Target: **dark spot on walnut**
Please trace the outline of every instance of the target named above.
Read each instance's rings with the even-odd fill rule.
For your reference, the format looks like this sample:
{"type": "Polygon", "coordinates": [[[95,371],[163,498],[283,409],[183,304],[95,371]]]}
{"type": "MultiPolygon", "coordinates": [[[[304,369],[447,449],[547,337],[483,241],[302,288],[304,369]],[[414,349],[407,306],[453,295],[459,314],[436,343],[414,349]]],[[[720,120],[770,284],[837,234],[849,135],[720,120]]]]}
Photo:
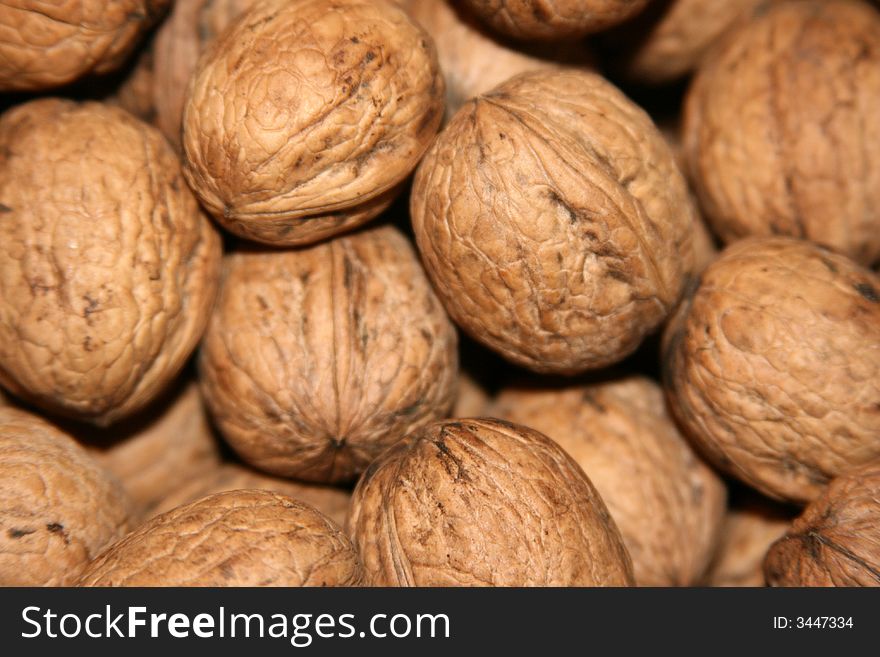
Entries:
{"type": "Polygon", "coordinates": [[[9,537],[13,539],[18,539],[36,532],[32,529],[24,529],[12,528],[7,531],[9,537]]]}
{"type": "Polygon", "coordinates": [[[859,283],[854,286],[854,289],[865,299],[873,303],[880,303],[880,295],[872,285],[868,283],[859,283]]]}

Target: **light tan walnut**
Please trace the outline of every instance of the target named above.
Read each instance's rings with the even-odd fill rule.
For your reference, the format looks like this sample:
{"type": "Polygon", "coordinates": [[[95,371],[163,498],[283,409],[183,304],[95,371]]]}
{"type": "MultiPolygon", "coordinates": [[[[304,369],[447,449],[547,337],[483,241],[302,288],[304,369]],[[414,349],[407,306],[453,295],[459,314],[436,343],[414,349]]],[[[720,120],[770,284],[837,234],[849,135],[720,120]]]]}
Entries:
{"type": "Polygon", "coordinates": [[[522,74],[465,104],[437,139],[418,168],[411,197],[412,221],[423,261],[449,314],[473,337],[514,362],[537,371],[569,374],[613,364],[632,353],[647,335],[656,329],[679,300],[687,275],[693,270],[693,209],[684,180],[662,136],[646,114],[603,78],[587,72],[556,69],[522,74]]]}
{"type": "Polygon", "coordinates": [[[773,586],[823,587],[834,586],[880,586],[880,462],[874,461],[834,480],[820,497],[807,506],[803,514],[795,520],[787,534],[772,546],[765,560],[764,569],[768,583],[773,586]]]}
{"type": "Polygon", "coordinates": [[[249,239],[276,245],[302,245],[323,239],[368,221],[387,208],[431,142],[442,119],[444,87],[432,41],[399,6],[386,0],[260,0],[244,13],[202,56],[189,88],[182,124],[186,177],[206,207],[226,229],[249,239]]]}
{"type": "Polygon", "coordinates": [[[724,470],[773,498],[803,503],[815,498],[832,478],[880,455],[880,277],[844,257],[807,242],[788,238],[754,238],[731,245],[702,273],[702,281],[667,328],[664,357],[666,386],[674,412],[692,438],[724,470]]]}
{"type": "Polygon", "coordinates": [[[101,104],[44,99],[17,106],[0,117],[0,384],[45,410],[107,425],[144,407],[172,381],[201,337],[215,295],[221,256],[220,239],[184,182],[176,156],[159,132],[120,109],[101,104]]]}
{"type": "Polygon", "coordinates": [[[784,235],[808,239],[842,252],[866,266],[880,259],[880,124],[875,120],[880,99],[880,12],[859,0],[800,0],[764,5],[751,19],[731,32],[709,53],[688,93],[684,132],[686,157],[695,188],[707,218],[716,233],[728,243],[746,236],[784,235]]]}
{"type": "Polygon", "coordinates": [[[633,562],[636,583],[641,586],[686,586],[696,584],[706,570],[715,549],[725,509],[726,489],[719,477],[696,456],[667,413],[662,388],[645,377],[630,377],[597,383],[560,387],[523,385],[502,390],[491,411],[492,415],[536,429],[556,441],[584,470],[597,489],[619,529],[633,562]]]}
{"type": "Polygon", "coordinates": [[[79,582],[83,586],[356,586],[362,582],[362,567],[351,542],[337,525],[312,508],[291,498],[264,490],[236,490],[216,494],[157,516],[103,552],[85,570],[79,582]]]}
{"type": "Polygon", "coordinates": [[[581,36],[606,29],[636,14],[644,8],[649,0],[464,0],[486,23],[499,32],[521,39],[552,39],[581,36]]]}
{"type": "Polygon", "coordinates": [[[62,86],[88,73],[104,73],[119,67],[144,33],[163,13],[171,0],[1,0],[0,5],[0,91],[19,90],[24,92],[62,86]]]}
{"type": "Polygon", "coordinates": [[[128,528],[129,501],[119,483],[70,437],[37,416],[4,406],[0,411],[0,586],[66,586],[74,583],[86,564],[106,546],[124,536],[128,528]]]}
{"type": "Polygon", "coordinates": [[[579,467],[556,443],[534,430],[493,419],[467,419],[433,423],[398,442],[369,467],[355,489],[347,525],[362,555],[368,583],[383,586],[625,586],[633,584],[632,566],[618,530],[595,489],[579,467]]]}
{"type": "Polygon", "coordinates": [[[301,250],[238,252],[229,257],[220,296],[202,346],[200,361],[201,388],[217,425],[231,446],[251,465],[274,474],[325,483],[350,481],[387,447],[415,428],[447,415],[453,404],[457,377],[457,335],[425,276],[409,241],[394,228],[387,226],[354,233],[301,250]]]}
{"type": "Polygon", "coordinates": [[[157,515],[207,496],[222,492],[243,489],[255,489],[266,490],[293,498],[314,508],[341,526],[345,521],[351,495],[348,490],[322,485],[310,484],[269,476],[235,463],[226,463],[204,476],[193,479],[168,493],[152,511],[150,515],[157,515]]]}

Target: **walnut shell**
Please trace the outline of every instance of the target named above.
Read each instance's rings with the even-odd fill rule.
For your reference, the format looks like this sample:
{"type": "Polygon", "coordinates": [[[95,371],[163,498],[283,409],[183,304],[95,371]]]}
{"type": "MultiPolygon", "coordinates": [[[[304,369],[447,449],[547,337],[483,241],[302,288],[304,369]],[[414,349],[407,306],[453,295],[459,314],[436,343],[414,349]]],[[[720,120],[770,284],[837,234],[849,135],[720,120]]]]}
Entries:
{"type": "Polygon", "coordinates": [[[387,447],[413,429],[447,415],[454,401],[457,372],[457,341],[455,331],[430,286],[408,241],[394,228],[387,226],[347,235],[303,250],[236,253],[229,256],[221,293],[201,350],[200,367],[203,393],[218,426],[230,445],[248,462],[266,472],[324,483],[350,481],[387,447]]]}
{"type": "Polygon", "coordinates": [[[129,68],[124,71],[124,77],[116,89],[103,101],[109,104],[120,107],[146,123],[154,124],[156,117],[156,109],[154,97],[155,77],[154,51],[151,45],[143,48],[129,68]]]}
{"type": "Polygon", "coordinates": [[[683,426],[719,466],[770,497],[804,503],[816,497],[831,478],[880,455],[880,277],[841,256],[809,243],[788,238],[754,238],[731,245],[703,272],[702,282],[667,329],[664,373],[672,406],[683,426]]]}
{"type": "Polygon", "coordinates": [[[490,396],[485,388],[467,373],[462,371],[459,375],[457,396],[450,417],[461,418],[484,416],[490,405],[490,396]]]}
{"type": "Polygon", "coordinates": [[[623,75],[632,80],[654,85],[671,82],[692,72],[700,63],[710,49],[727,30],[743,20],[760,5],[773,0],[656,0],[631,21],[608,34],[607,42],[613,55],[613,65],[623,75]]]}
{"type": "Polygon", "coordinates": [[[773,586],[874,586],[880,586],[880,462],[875,462],[861,467],[833,481],[818,499],[812,502],[794,522],[787,534],[772,546],[766,557],[764,568],[768,583],[773,586]]]}
{"type": "Polygon", "coordinates": [[[188,84],[195,70],[199,58],[211,42],[245,10],[254,4],[256,0],[187,0],[175,2],[169,17],[156,32],[154,86],[152,90],[156,108],[157,125],[177,150],[182,151],[181,133],[183,112],[188,84]]]}
{"type": "Polygon", "coordinates": [[[880,97],[880,12],[858,0],[803,1],[766,4],[751,20],[731,32],[707,57],[688,94],[685,121],[685,147],[691,175],[703,209],[716,233],[727,243],[748,235],[784,235],[805,238],[839,250],[865,265],[880,259],[880,122],[875,120],[880,97]]]}
{"type": "Polygon", "coordinates": [[[761,587],[765,585],[765,579],[763,571],[763,561],[771,545],[785,534],[793,521],[787,510],[771,503],[762,501],[730,510],[725,519],[718,552],[707,576],[707,584],[714,587],[761,587]]]}
{"type": "Polygon", "coordinates": [[[113,427],[116,441],[95,450],[95,458],[118,478],[134,502],[138,516],[153,515],[155,509],[171,492],[186,482],[200,481],[219,469],[221,459],[218,442],[209,423],[196,383],[192,381],[158,406],[152,406],[143,413],[147,416],[130,427],[123,427],[122,437],[113,427]]]}
{"type": "Polygon", "coordinates": [[[557,444],[534,430],[494,419],[471,419],[435,423],[415,432],[393,446],[371,465],[356,487],[346,524],[361,553],[368,582],[376,586],[624,586],[633,584],[632,565],[618,531],[603,502],[582,470],[557,444]]]}
{"type": "Polygon", "coordinates": [[[119,483],[70,437],[38,417],[10,407],[2,407],[0,411],[0,586],[63,586],[72,584],[89,561],[105,547],[123,536],[128,528],[129,502],[119,483]]]}
{"type": "Polygon", "coordinates": [[[604,30],[629,18],[643,9],[649,0],[463,0],[477,15],[495,30],[518,39],[556,39],[566,37],[576,37],[604,30]]]}
{"type": "Polygon", "coordinates": [[[314,242],[365,222],[386,209],[425,151],[442,120],[444,87],[432,41],[400,7],[385,0],[262,0],[249,9],[211,45],[200,60],[189,89],[182,125],[186,176],[204,204],[228,230],[246,238],[275,245],[300,245],[314,242]]]}
{"type": "Polygon", "coordinates": [[[242,489],[261,489],[291,497],[314,508],[341,526],[344,524],[351,496],[349,491],[328,486],[309,484],[268,476],[235,463],[226,463],[205,476],[193,479],[167,494],[151,512],[151,516],[160,514],[182,505],[190,503],[207,496],[226,491],[242,489]]]}
{"type": "Polygon", "coordinates": [[[0,4],[0,91],[29,91],[61,86],[89,73],[106,73],[120,66],[143,34],[164,12],[171,0],[53,0],[7,0],[0,4]]]}
{"type": "Polygon", "coordinates": [[[600,494],[623,537],[624,543],[632,559],[636,583],[641,586],[685,586],[695,584],[704,573],[714,552],[725,510],[726,489],[721,479],[696,456],[667,413],[662,388],[645,377],[631,377],[607,382],[563,387],[512,387],[501,391],[492,410],[491,415],[536,429],[556,441],[586,472],[600,494]]]}
{"type": "Polygon", "coordinates": [[[46,98],[14,107],[0,119],[0,384],[43,409],[105,425],[144,407],[175,377],[202,334],[216,290],[221,254],[220,238],[202,213],[181,175],[179,163],[160,133],[116,107],[46,98]]]}
{"type": "Polygon", "coordinates": [[[527,48],[510,44],[487,31],[460,0],[411,0],[405,5],[410,14],[432,37],[437,48],[439,62],[446,84],[446,114],[451,117],[468,99],[488,91],[519,73],[565,64],[582,68],[593,68],[593,56],[583,41],[534,44],[527,48]]]}
{"type": "Polygon", "coordinates": [[[236,490],[216,494],[157,516],[106,550],[87,567],[79,582],[80,586],[354,586],[361,584],[362,570],[358,556],[351,543],[337,525],[312,508],[291,498],[264,490],[236,490]]]}
{"type": "Polygon", "coordinates": [[[693,267],[692,223],[693,210],[685,183],[664,140],[647,115],[604,79],[591,73],[558,69],[523,74],[464,105],[436,140],[417,170],[410,202],[416,238],[425,265],[449,313],[469,334],[514,362],[540,372],[572,373],[605,366],[627,357],[660,324],[679,299],[686,275],[693,267]]]}

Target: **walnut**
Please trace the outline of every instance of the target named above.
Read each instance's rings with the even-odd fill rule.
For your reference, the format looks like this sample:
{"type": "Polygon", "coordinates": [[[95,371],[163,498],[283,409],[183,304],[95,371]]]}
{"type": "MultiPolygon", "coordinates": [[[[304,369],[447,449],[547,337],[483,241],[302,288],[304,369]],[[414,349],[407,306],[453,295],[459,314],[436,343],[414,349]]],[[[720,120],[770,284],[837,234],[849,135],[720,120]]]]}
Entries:
{"type": "Polygon", "coordinates": [[[520,73],[564,64],[584,68],[593,68],[594,57],[583,41],[542,43],[528,45],[508,43],[487,30],[459,0],[409,0],[405,5],[413,18],[423,26],[433,39],[437,48],[439,62],[446,84],[446,112],[450,117],[469,99],[487,91],[520,73]]]}
{"type": "Polygon", "coordinates": [[[347,526],[361,552],[368,583],[383,586],[623,586],[632,584],[632,566],[618,530],[597,493],[578,465],[555,443],[534,430],[491,419],[434,422],[399,441],[370,466],[354,490],[347,526]]]}
{"type": "MultiPolygon", "coordinates": [[[[201,400],[197,384],[191,381],[157,404],[151,405],[137,417],[105,431],[96,442],[94,430],[91,433],[95,458],[118,478],[134,502],[138,517],[154,514],[154,510],[171,491],[188,482],[200,482],[219,469],[221,458],[219,447],[201,400]]],[[[80,431],[74,434],[79,438],[81,433],[88,443],[88,432],[80,431]]]]}
{"type": "Polygon", "coordinates": [[[693,267],[693,210],[685,183],[664,140],[647,115],[604,79],[591,73],[558,69],[521,74],[492,91],[466,103],[436,140],[417,170],[410,204],[416,238],[425,265],[449,313],[471,335],[510,360],[540,372],[572,373],[608,365],[627,357],[662,322],[678,301],[687,274],[693,267]]]}
{"type": "Polygon", "coordinates": [[[771,547],[764,564],[764,570],[769,584],[773,586],[875,586],[880,586],[880,482],[880,462],[874,461],[834,480],[822,494],[806,508],[802,515],[795,520],[788,533],[771,547]]]}
{"type": "Polygon", "coordinates": [[[171,0],[80,0],[76,1],[6,0],[0,4],[0,91],[31,91],[61,86],[89,73],[106,73],[119,67],[144,33],[165,11],[171,0]]]}
{"type": "Polygon", "coordinates": [[[880,414],[876,405],[880,395],[880,277],[841,256],[804,241],[787,238],[754,238],[731,245],[703,273],[701,283],[668,328],[665,340],[665,379],[674,411],[691,436],[719,466],[770,497],[803,503],[816,497],[832,477],[880,456],[880,414]]]}
{"type": "Polygon", "coordinates": [[[327,486],[309,484],[268,476],[235,463],[226,463],[205,476],[194,478],[168,493],[152,511],[150,515],[157,515],[216,493],[240,489],[262,489],[291,497],[314,508],[341,526],[345,521],[351,495],[348,490],[327,486]]]}
{"type": "Polygon", "coordinates": [[[361,564],[351,542],[334,523],[312,508],[291,498],[264,490],[236,490],[216,494],[157,516],[106,550],[87,567],[79,582],[81,586],[352,586],[360,584],[362,577],[361,564]]]}
{"type": "Polygon", "coordinates": [[[490,397],[488,391],[468,373],[462,371],[459,376],[457,396],[450,417],[461,418],[475,417],[485,415],[490,403],[490,397]]]}
{"type": "Polygon", "coordinates": [[[649,4],[648,8],[626,23],[608,33],[604,41],[608,46],[609,56],[618,72],[630,79],[648,84],[661,84],[674,81],[692,72],[700,63],[712,46],[731,28],[747,18],[758,6],[772,0],[656,0],[649,4]]]}
{"type": "Polygon", "coordinates": [[[716,587],[760,587],[765,585],[763,562],[766,554],[772,544],[784,535],[791,525],[792,519],[788,509],[764,499],[759,500],[750,500],[748,504],[731,509],[726,517],[721,536],[718,552],[707,576],[707,584],[716,587]]]}
{"type": "Polygon", "coordinates": [[[129,502],[119,484],[81,447],[70,437],[37,416],[9,407],[0,409],[0,586],[63,586],[72,584],[89,561],[106,546],[124,535],[128,528],[129,502]]]}
{"type": "Polygon", "coordinates": [[[636,14],[644,8],[649,0],[462,0],[482,19],[495,30],[518,39],[557,39],[563,37],[577,37],[603,30],[621,22],[636,14]]]}
{"type": "Polygon", "coordinates": [[[220,240],[184,182],[177,159],[159,132],[116,107],[46,98],[14,107],[0,119],[0,384],[43,409],[107,425],[145,406],[175,377],[201,336],[215,293],[221,254],[220,240]]]}
{"type": "Polygon", "coordinates": [[[442,119],[444,87],[432,41],[399,6],[385,0],[263,0],[252,6],[204,52],[191,83],[182,121],[186,176],[204,204],[227,229],[249,239],[276,245],[300,245],[314,242],[366,222],[387,208],[433,138],[442,119]]]}
{"type": "Polygon", "coordinates": [[[411,245],[396,229],[386,226],[351,234],[301,250],[238,252],[229,257],[219,300],[201,350],[200,367],[203,393],[220,430],[234,449],[254,467],[275,474],[324,483],[350,481],[387,447],[414,428],[447,415],[454,401],[457,372],[457,336],[421,269],[411,245]]]}
{"type": "Polygon", "coordinates": [[[144,122],[154,124],[156,117],[156,109],[154,96],[155,76],[154,52],[152,46],[142,49],[130,66],[125,70],[118,86],[113,92],[105,98],[104,102],[124,109],[144,122]]]}
{"type": "Polygon", "coordinates": [[[582,467],[596,487],[622,534],[624,543],[632,558],[636,584],[643,586],[684,586],[696,584],[707,567],[714,552],[725,510],[726,490],[720,478],[695,455],[667,413],[662,389],[649,379],[638,376],[602,382],[562,387],[548,386],[518,386],[502,390],[491,412],[495,416],[536,429],[553,439],[582,467]]]}
{"type": "Polygon", "coordinates": [[[254,4],[256,0],[186,0],[175,3],[168,18],[157,31],[155,43],[155,67],[153,92],[157,116],[157,125],[177,150],[182,151],[181,136],[182,118],[187,88],[200,56],[211,42],[245,10],[254,4]]]}
{"type": "Polygon", "coordinates": [[[786,235],[808,239],[839,250],[865,265],[880,259],[880,132],[874,119],[880,96],[880,13],[860,0],[806,0],[765,5],[746,24],[732,31],[707,57],[688,94],[685,121],[685,146],[689,167],[701,204],[715,232],[727,243],[745,236],[786,235]]]}

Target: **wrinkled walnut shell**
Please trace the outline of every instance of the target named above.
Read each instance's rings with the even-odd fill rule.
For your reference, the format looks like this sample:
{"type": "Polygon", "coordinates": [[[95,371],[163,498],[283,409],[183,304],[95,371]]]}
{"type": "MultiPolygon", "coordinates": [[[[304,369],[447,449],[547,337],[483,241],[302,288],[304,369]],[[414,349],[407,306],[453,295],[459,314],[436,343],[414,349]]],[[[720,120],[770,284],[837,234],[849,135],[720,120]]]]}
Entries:
{"type": "Polygon", "coordinates": [[[711,48],[725,32],[747,16],[761,4],[772,0],[653,0],[645,11],[639,14],[631,21],[608,33],[607,41],[614,68],[629,79],[649,84],[661,84],[671,82],[693,71],[711,48]]]}
{"type": "Polygon", "coordinates": [[[387,208],[433,138],[442,119],[444,87],[432,41],[399,6],[385,0],[262,0],[246,11],[202,56],[190,86],[182,123],[186,176],[206,207],[229,230],[248,239],[276,245],[302,245],[320,240],[366,222],[387,208]]]}
{"type": "Polygon", "coordinates": [[[413,226],[423,261],[448,312],[469,334],[514,362],[540,372],[573,373],[614,363],[628,355],[661,323],[678,300],[687,274],[693,269],[693,210],[685,183],[664,140],[647,115],[603,78],[586,72],[558,69],[523,74],[465,104],[430,148],[416,174],[411,200],[413,226]]]}
{"type": "Polygon", "coordinates": [[[101,424],[110,423],[141,408],[158,395],[177,374],[201,336],[215,295],[221,255],[220,237],[200,211],[180,172],[179,162],[160,133],[120,109],[100,104],[44,99],[17,106],[0,117],[0,384],[43,409],[101,424]]]}
{"type": "Polygon", "coordinates": [[[128,528],[129,501],[121,487],[91,456],[70,437],[38,417],[10,407],[0,408],[0,586],[64,586],[72,584],[89,561],[105,547],[123,536],[128,528]]]}
{"type": "Polygon", "coordinates": [[[766,557],[764,568],[768,583],[773,586],[817,587],[822,586],[880,586],[880,462],[874,462],[832,481],[824,493],[807,507],[802,515],[795,520],[787,534],[773,545],[766,557]]]}
{"type": "Polygon", "coordinates": [[[880,455],[880,278],[848,259],[807,242],[786,238],[754,238],[731,245],[703,272],[701,284],[668,327],[665,342],[665,377],[672,406],[681,422],[701,448],[723,469],[771,497],[796,502],[814,500],[831,478],[880,455]]]}
{"type": "Polygon", "coordinates": [[[119,67],[142,35],[166,9],[171,0],[79,0],[75,1],[7,0],[0,4],[0,91],[29,91],[61,86],[89,73],[105,73],[119,67]]]}
{"type": "Polygon", "coordinates": [[[556,441],[584,470],[597,489],[622,535],[624,543],[632,559],[636,583],[641,586],[686,586],[695,584],[706,570],[715,549],[725,509],[726,489],[720,478],[697,457],[667,414],[662,389],[647,378],[632,377],[601,383],[571,386],[563,388],[515,387],[502,390],[492,410],[492,415],[536,429],[556,441]]]}
{"type": "Polygon", "coordinates": [[[351,495],[347,490],[332,487],[304,483],[268,476],[234,463],[227,463],[202,477],[193,479],[167,494],[151,512],[151,516],[160,514],[183,505],[220,492],[243,489],[257,489],[266,490],[293,498],[314,508],[341,526],[345,521],[351,495]]]}
{"type": "Polygon", "coordinates": [[[468,99],[488,91],[519,73],[565,64],[582,68],[593,68],[593,55],[582,41],[532,45],[528,47],[506,43],[488,31],[459,0],[411,0],[404,4],[412,17],[431,35],[437,48],[439,62],[446,85],[446,115],[450,118],[468,99]]]}
{"type": "Polygon", "coordinates": [[[246,9],[255,4],[255,0],[184,0],[175,3],[168,18],[157,31],[155,41],[154,86],[152,90],[155,101],[157,126],[178,151],[182,150],[181,136],[182,120],[187,88],[200,56],[225,28],[246,9]]]}
{"type": "Polygon", "coordinates": [[[786,235],[808,239],[843,252],[864,265],[880,259],[880,123],[875,119],[880,98],[880,12],[857,0],[803,0],[762,6],[748,22],[733,30],[706,58],[688,94],[685,121],[685,149],[691,175],[703,209],[715,232],[727,243],[746,236],[786,235]]]}
{"type": "Polygon", "coordinates": [[[578,37],[606,29],[627,19],[642,10],[649,0],[463,0],[480,18],[497,31],[519,39],[556,39],[566,37],[578,37]]]}
{"type": "Polygon", "coordinates": [[[354,233],[302,250],[235,253],[228,258],[222,290],[201,350],[200,371],[203,392],[217,425],[231,446],[250,464],[270,473],[324,483],[350,481],[386,448],[412,429],[447,415],[454,400],[457,371],[457,341],[454,329],[420,267],[411,245],[396,229],[387,226],[354,233]]]}
{"type": "Polygon", "coordinates": [[[291,498],[264,490],[237,490],[216,494],[157,516],[106,550],[87,567],[78,583],[83,586],[354,586],[362,581],[361,564],[351,542],[334,523],[312,508],[291,498]]]}
{"type": "Polygon", "coordinates": [[[135,504],[136,516],[154,515],[154,510],[172,491],[186,483],[209,477],[220,467],[220,450],[202,403],[197,383],[191,382],[157,405],[152,405],[130,426],[112,427],[103,438],[106,443],[96,446],[93,454],[98,461],[117,477],[135,504]],[[106,445],[109,438],[116,439],[106,445]]]}
{"type": "Polygon", "coordinates": [[[554,442],[533,430],[491,418],[437,422],[407,436],[373,463],[356,486],[346,525],[361,553],[368,582],[376,586],[624,586],[633,584],[632,566],[618,530],[595,489],[578,465],[554,442]]]}
{"type": "Polygon", "coordinates": [[[761,587],[765,585],[763,566],[764,559],[771,545],[785,534],[792,522],[792,514],[785,508],[763,499],[743,506],[731,509],[725,519],[718,551],[706,579],[708,585],[715,587],[761,587]]]}

